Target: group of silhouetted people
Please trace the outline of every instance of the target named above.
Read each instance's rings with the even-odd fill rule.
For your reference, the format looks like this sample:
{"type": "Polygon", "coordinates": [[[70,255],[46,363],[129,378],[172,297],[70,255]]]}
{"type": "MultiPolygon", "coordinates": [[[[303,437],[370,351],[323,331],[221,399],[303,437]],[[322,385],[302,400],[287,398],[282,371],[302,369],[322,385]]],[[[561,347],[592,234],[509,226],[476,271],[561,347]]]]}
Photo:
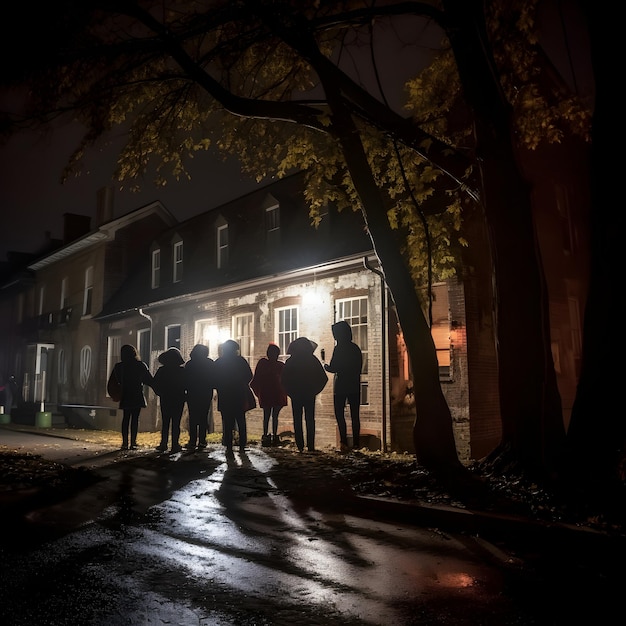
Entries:
{"type": "Polygon", "coordinates": [[[248,361],[240,355],[240,347],[232,338],[221,344],[218,358],[213,362],[206,346],[201,344],[194,345],[187,362],[178,348],[170,348],[158,356],[159,367],[153,376],[132,345],[121,346],[120,360],[110,373],[121,385],[119,408],[123,410],[121,450],[136,449],[140,410],[147,406],[144,385],[150,386],[159,397],[162,417],[161,438],[157,451],[165,452],[171,439],[170,453],[181,452],[180,429],[185,402],[188,408],[189,426],[189,441],[184,447],[190,451],[200,450],[207,447],[207,433],[213,432],[212,411],[213,393],[217,391],[217,407],[222,417],[222,442],[227,451],[232,451],[236,430],[240,452],[247,446],[246,412],[256,407],[256,398],[263,411],[263,446],[279,445],[278,422],[280,410],[291,400],[295,441],[299,451],[315,451],[315,399],[328,383],[327,371],[334,374],[334,411],[340,436],[341,451],[348,450],[347,429],[344,411],[346,404],[350,410],[354,448],[360,447],[360,397],[362,361],[362,350],[352,340],[352,329],[346,321],[340,321],[332,325],[335,347],[329,364],[323,365],[314,353],[317,344],[306,337],[297,337],[287,348],[288,359],[283,363],[279,360],[280,348],[275,342],[268,345],[265,357],[259,360],[253,373],[248,361]]]}

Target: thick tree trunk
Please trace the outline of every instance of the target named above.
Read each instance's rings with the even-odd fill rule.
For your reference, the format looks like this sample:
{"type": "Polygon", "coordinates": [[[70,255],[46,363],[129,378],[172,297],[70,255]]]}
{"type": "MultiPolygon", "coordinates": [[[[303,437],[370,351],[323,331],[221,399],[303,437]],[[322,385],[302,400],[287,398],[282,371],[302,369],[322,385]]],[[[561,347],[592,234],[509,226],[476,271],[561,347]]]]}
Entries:
{"type": "Polygon", "coordinates": [[[386,282],[392,295],[408,352],[413,376],[416,407],[416,420],[414,426],[414,443],[418,462],[428,468],[446,474],[462,470],[455,444],[451,414],[441,387],[435,347],[412,277],[397,244],[397,240],[387,218],[386,208],[372,173],[358,132],[348,114],[337,101],[334,111],[333,125],[340,141],[351,177],[362,203],[364,216],[374,248],[382,266],[386,282]]]}
{"type": "Polygon", "coordinates": [[[626,311],[622,287],[623,253],[620,246],[623,230],[618,218],[607,219],[606,206],[621,205],[622,199],[614,196],[622,191],[614,182],[620,179],[622,165],[619,159],[606,158],[614,141],[614,124],[609,125],[608,103],[620,99],[613,81],[603,80],[604,74],[598,70],[614,57],[614,51],[605,44],[610,36],[604,16],[589,2],[582,2],[587,14],[595,81],[595,104],[593,116],[591,162],[591,264],[590,283],[583,325],[582,367],[567,437],[571,489],[581,494],[585,500],[602,508],[619,506],[624,508],[624,486],[626,479],[626,422],[621,394],[611,385],[612,381],[623,381],[625,372],[618,329],[626,311]]]}
{"type": "Polygon", "coordinates": [[[497,341],[501,414],[503,429],[502,448],[513,454],[521,469],[537,477],[551,474],[561,459],[565,433],[551,350],[548,304],[545,280],[534,229],[530,192],[519,171],[511,136],[511,114],[495,80],[494,61],[484,52],[489,49],[487,43],[482,0],[444,0],[444,9],[458,28],[450,28],[448,33],[453,49],[467,102],[474,112],[477,150],[481,171],[484,208],[490,232],[495,275],[497,341]]]}

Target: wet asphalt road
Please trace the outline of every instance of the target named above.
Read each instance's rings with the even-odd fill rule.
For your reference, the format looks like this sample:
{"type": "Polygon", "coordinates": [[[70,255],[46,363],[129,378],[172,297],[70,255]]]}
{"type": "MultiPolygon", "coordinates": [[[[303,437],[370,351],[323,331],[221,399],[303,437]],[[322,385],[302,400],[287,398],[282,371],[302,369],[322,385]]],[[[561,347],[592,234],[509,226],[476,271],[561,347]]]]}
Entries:
{"type": "MultiPolygon", "coordinates": [[[[471,532],[418,525],[409,510],[389,517],[351,496],[342,481],[326,475],[293,476],[277,470],[277,460],[258,447],[228,457],[219,445],[200,455],[142,455],[120,459],[118,451],[73,444],[33,441],[32,445],[53,445],[45,453],[96,468],[101,480],[65,501],[29,511],[18,527],[4,535],[0,566],[0,624],[8,625],[118,625],[179,624],[183,625],[334,624],[408,625],[419,624],[570,624],[586,617],[599,624],[623,623],[613,615],[624,579],[608,577],[612,567],[604,553],[597,564],[570,553],[580,547],[554,546],[552,558],[532,558],[532,543],[521,553],[471,532]]],[[[547,551],[538,541],[535,550],[547,551]]]]}

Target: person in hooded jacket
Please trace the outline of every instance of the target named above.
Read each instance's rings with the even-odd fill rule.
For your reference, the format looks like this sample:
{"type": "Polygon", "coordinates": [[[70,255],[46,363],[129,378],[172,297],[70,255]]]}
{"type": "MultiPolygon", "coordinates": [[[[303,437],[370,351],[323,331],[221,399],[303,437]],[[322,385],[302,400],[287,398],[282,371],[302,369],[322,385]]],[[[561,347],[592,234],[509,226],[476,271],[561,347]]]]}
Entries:
{"type": "Polygon", "coordinates": [[[203,449],[207,447],[207,434],[209,427],[209,416],[212,411],[212,404],[215,385],[215,375],[214,362],[209,356],[209,350],[207,346],[202,344],[197,344],[192,348],[189,359],[184,366],[185,374],[186,398],[189,416],[189,441],[185,446],[188,450],[203,449]]]}
{"type": "Polygon", "coordinates": [[[287,352],[290,356],[285,363],[281,376],[281,382],[291,400],[296,445],[301,453],[304,449],[303,414],[306,426],[306,443],[308,451],[315,451],[315,404],[317,395],[322,391],[328,382],[328,378],[320,361],[314,354],[317,344],[306,337],[297,337],[289,346],[287,352]]]}
{"type": "Polygon", "coordinates": [[[247,435],[246,412],[257,405],[249,385],[253,377],[253,373],[247,360],[239,354],[240,346],[236,341],[230,339],[221,344],[220,355],[215,362],[215,379],[218,401],[218,409],[222,415],[223,429],[223,443],[227,451],[232,451],[233,443],[233,432],[236,426],[239,433],[239,451],[244,451],[247,444],[247,435]]]}
{"type": "Polygon", "coordinates": [[[171,427],[171,453],[176,453],[182,450],[179,442],[181,421],[186,397],[185,374],[184,367],[185,361],[179,349],[172,347],[159,355],[158,360],[161,365],[155,373],[153,381],[153,389],[160,399],[162,421],[161,440],[157,450],[162,452],[167,451],[169,435],[171,427]]]}
{"type": "Polygon", "coordinates": [[[121,428],[122,441],[121,450],[127,450],[129,446],[129,429],[130,431],[130,450],[137,450],[137,436],[140,411],[147,406],[144,390],[144,385],[153,386],[153,378],[146,363],[142,361],[134,346],[125,343],[120,350],[120,361],[113,366],[112,374],[120,382],[121,394],[118,406],[123,412],[121,428]]]}
{"type": "Polygon", "coordinates": [[[266,352],[266,357],[258,360],[250,386],[259,400],[259,405],[263,410],[263,431],[262,446],[279,445],[280,441],[278,434],[278,424],[279,414],[282,408],[287,405],[287,395],[281,381],[281,374],[285,364],[278,359],[280,352],[280,347],[274,343],[269,343],[266,352]],[[271,419],[271,435],[270,431],[270,417],[271,419]]]}
{"type": "Polygon", "coordinates": [[[361,375],[363,360],[361,348],[353,340],[352,330],[349,324],[343,320],[331,325],[332,334],[336,342],[330,362],[324,365],[325,370],[334,374],[333,389],[334,412],[338,427],[340,438],[341,451],[348,451],[347,429],[345,415],[345,407],[347,402],[350,411],[353,441],[353,447],[357,450],[360,446],[360,399],[361,375]]]}

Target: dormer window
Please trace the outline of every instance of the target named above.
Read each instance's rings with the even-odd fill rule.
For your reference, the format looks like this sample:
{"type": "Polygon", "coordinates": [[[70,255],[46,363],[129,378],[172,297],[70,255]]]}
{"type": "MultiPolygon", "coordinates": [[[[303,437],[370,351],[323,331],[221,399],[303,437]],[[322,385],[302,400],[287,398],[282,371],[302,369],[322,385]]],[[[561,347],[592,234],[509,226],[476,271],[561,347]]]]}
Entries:
{"type": "Polygon", "coordinates": [[[161,257],[161,252],[159,248],[152,250],[151,261],[151,285],[152,289],[158,288],[160,285],[161,257]]]}
{"type": "Polygon", "coordinates": [[[182,280],[183,270],[183,240],[178,240],[173,245],[173,282],[179,282],[182,280]]]}
{"type": "Polygon", "coordinates": [[[226,267],[228,263],[229,253],[229,241],[228,224],[223,224],[218,226],[216,231],[217,239],[216,245],[217,249],[217,267],[220,268],[226,267]]]}
{"type": "Polygon", "coordinates": [[[272,195],[268,195],[263,204],[265,216],[266,240],[269,248],[270,248],[280,245],[280,209],[279,204],[272,195]]]}

